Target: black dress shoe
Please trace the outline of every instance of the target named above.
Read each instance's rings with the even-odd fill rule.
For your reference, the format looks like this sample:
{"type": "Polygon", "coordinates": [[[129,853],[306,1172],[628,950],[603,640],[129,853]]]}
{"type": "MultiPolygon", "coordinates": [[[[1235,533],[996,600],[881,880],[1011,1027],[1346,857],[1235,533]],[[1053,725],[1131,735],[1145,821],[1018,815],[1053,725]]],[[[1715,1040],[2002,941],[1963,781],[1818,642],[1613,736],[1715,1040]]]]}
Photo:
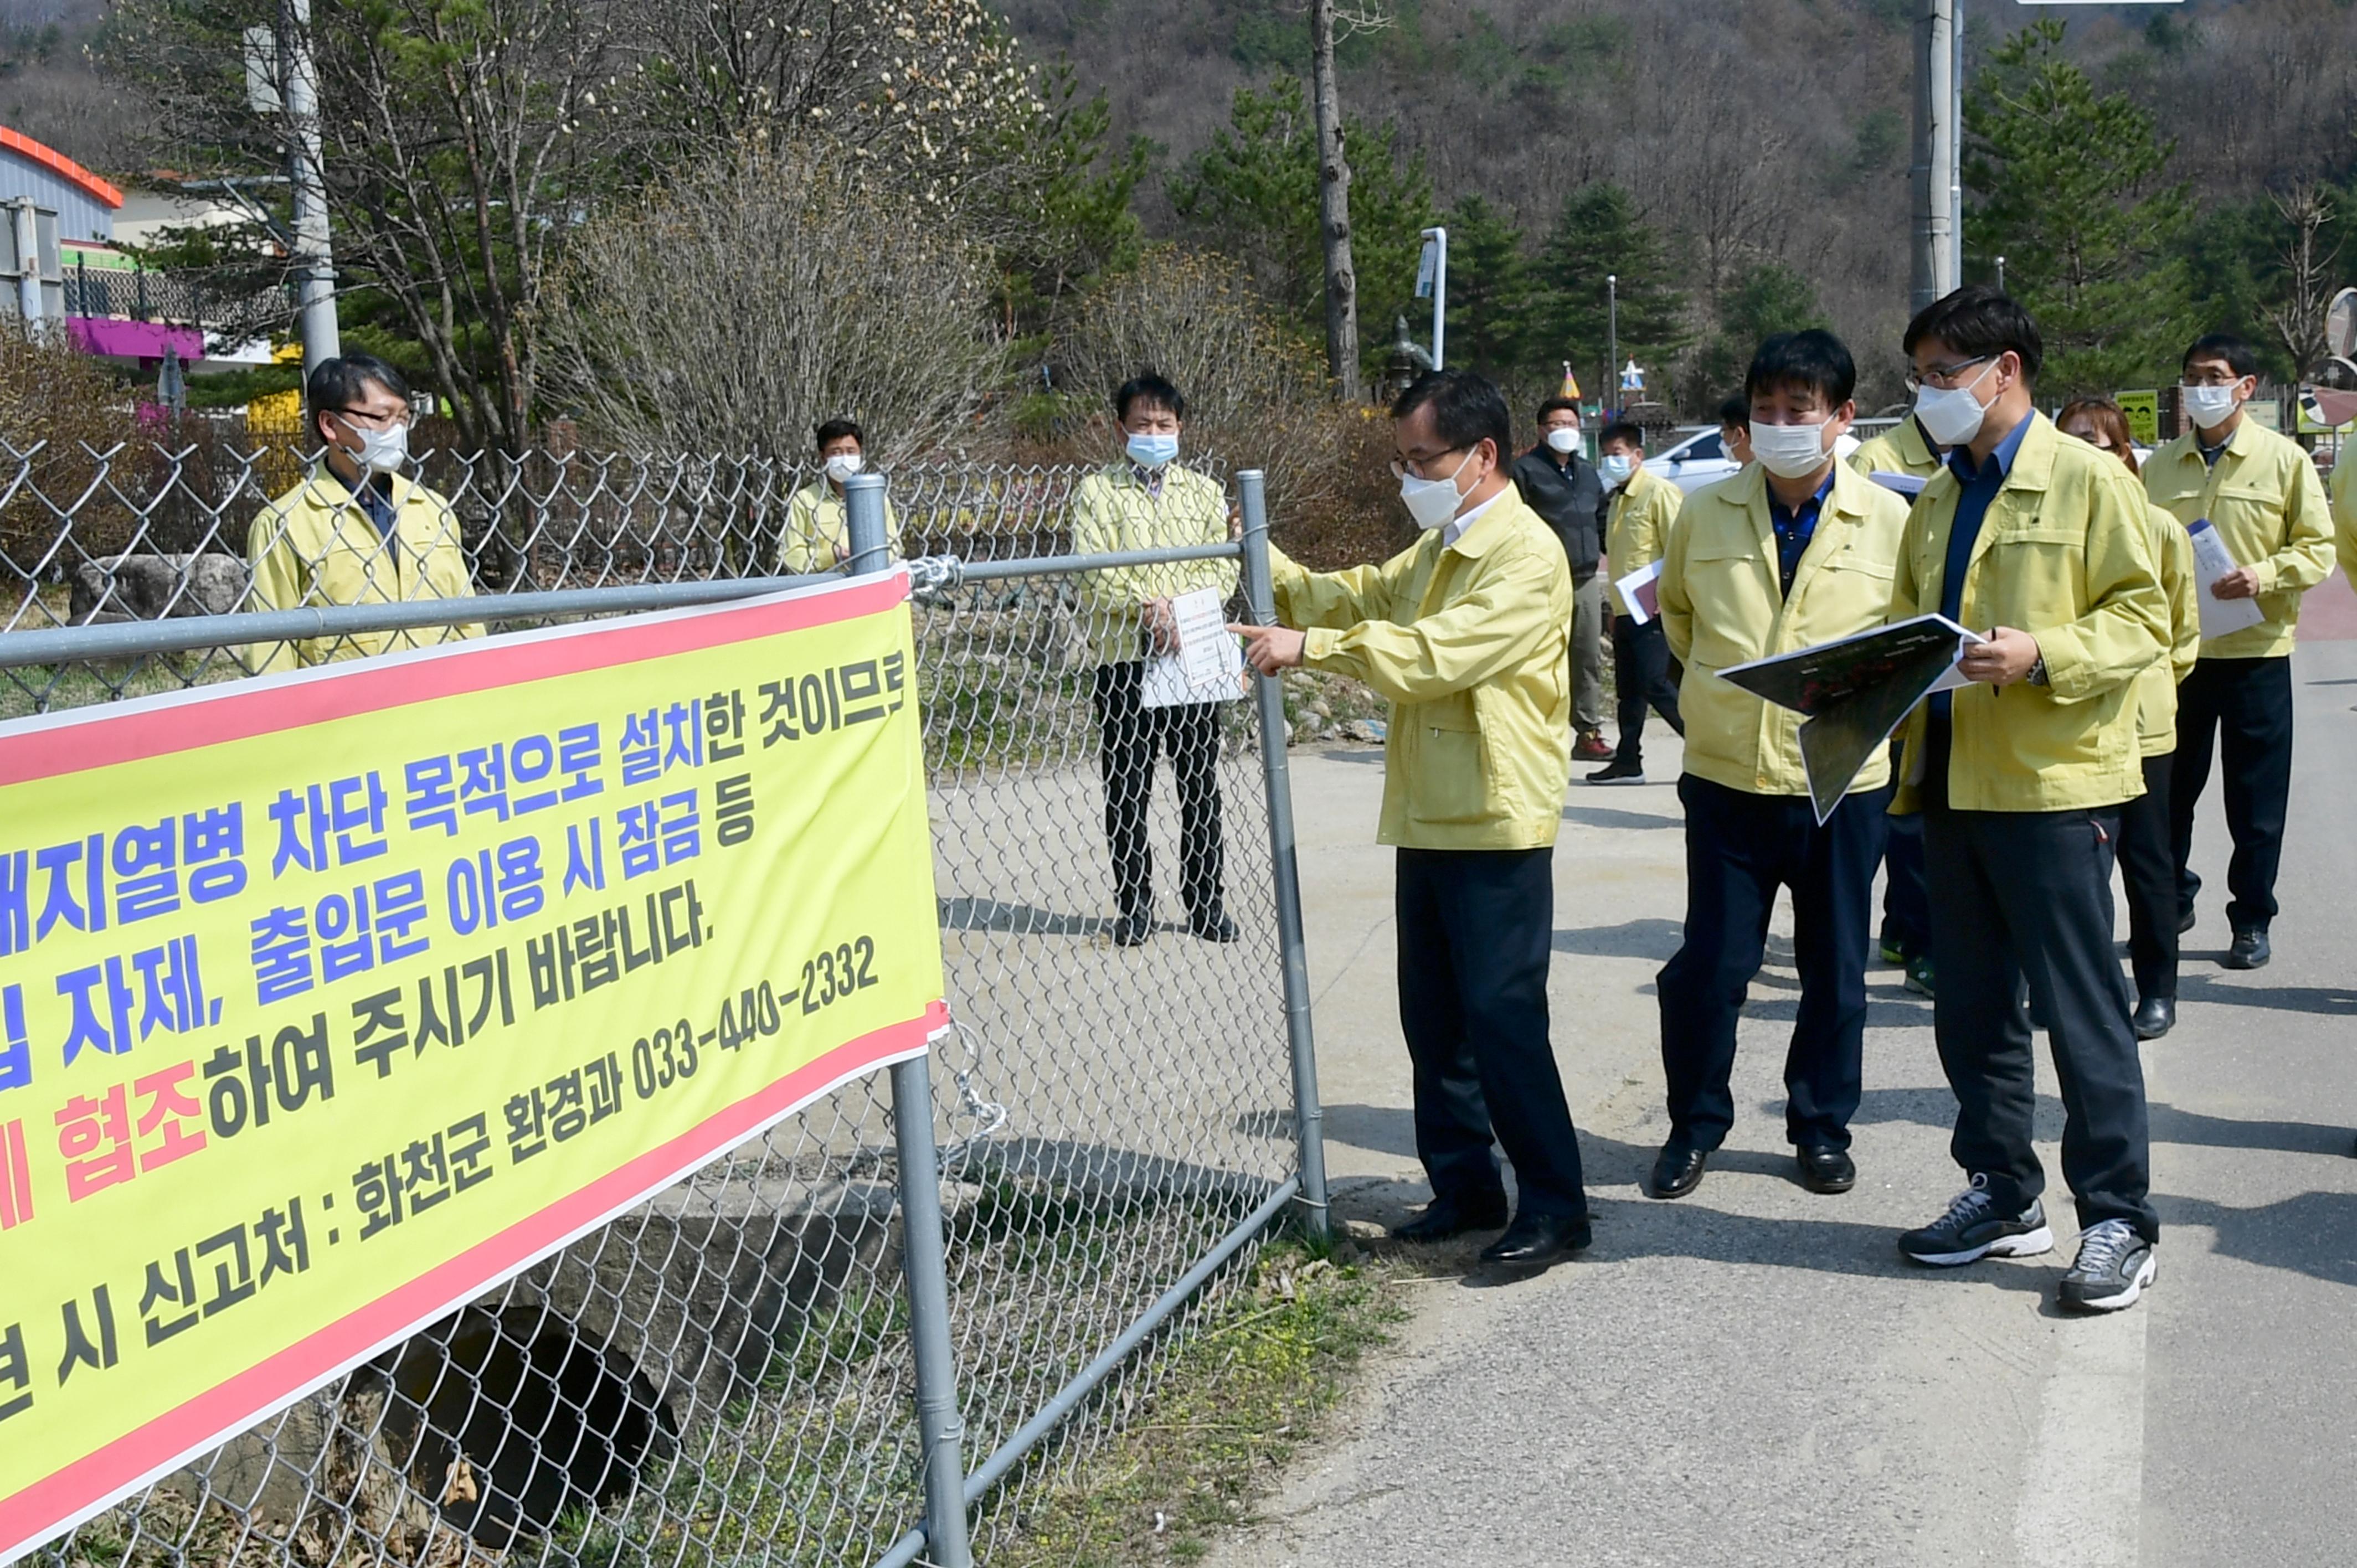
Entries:
{"type": "Polygon", "coordinates": [[[2173,1026],[2175,1016],[2174,997],[2156,996],[2142,1000],[2133,1016],[2134,1032],[2138,1041],[2147,1041],[2165,1036],[2173,1026]]]}
{"type": "Polygon", "coordinates": [[[2222,961],[2225,968],[2235,970],[2254,970],[2266,966],[2272,958],[2268,934],[2261,929],[2236,932],[2228,952],[2222,961]]]}
{"type": "Polygon", "coordinates": [[[1798,1147],[1795,1154],[1803,1184],[1812,1192],[1826,1195],[1846,1193],[1854,1187],[1857,1176],[1854,1161],[1846,1150],[1824,1145],[1798,1147]]]}
{"type": "Polygon", "coordinates": [[[1240,940],[1240,934],[1234,920],[1223,912],[1215,909],[1193,914],[1189,919],[1189,931],[1198,938],[1213,943],[1232,943],[1240,940]]]}
{"type": "Polygon", "coordinates": [[[1112,929],[1112,940],[1116,946],[1132,947],[1142,945],[1149,940],[1153,932],[1153,922],[1150,916],[1143,914],[1131,914],[1118,917],[1112,929]]]}
{"type": "Polygon", "coordinates": [[[1503,1192],[1471,1199],[1437,1198],[1412,1219],[1394,1228],[1390,1233],[1394,1240],[1410,1242],[1429,1242],[1447,1240],[1469,1231],[1492,1230],[1507,1224],[1508,1208],[1503,1192]]]}
{"type": "Polygon", "coordinates": [[[1699,1186],[1709,1154],[1675,1140],[1664,1144],[1658,1156],[1652,1174],[1651,1196],[1662,1199],[1678,1198],[1691,1193],[1699,1186]]]}
{"type": "Polygon", "coordinates": [[[1482,1263],[1519,1271],[1541,1271],[1588,1246],[1592,1240],[1591,1222],[1587,1217],[1524,1214],[1517,1218],[1499,1240],[1480,1253],[1482,1263]]]}
{"type": "Polygon", "coordinates": [[[2179,926],[2179,934],[2182,935],[2193,929],[2197,921],[2197,914],[2194,908],[2190,906],[2183,910],[2179,926]]]}

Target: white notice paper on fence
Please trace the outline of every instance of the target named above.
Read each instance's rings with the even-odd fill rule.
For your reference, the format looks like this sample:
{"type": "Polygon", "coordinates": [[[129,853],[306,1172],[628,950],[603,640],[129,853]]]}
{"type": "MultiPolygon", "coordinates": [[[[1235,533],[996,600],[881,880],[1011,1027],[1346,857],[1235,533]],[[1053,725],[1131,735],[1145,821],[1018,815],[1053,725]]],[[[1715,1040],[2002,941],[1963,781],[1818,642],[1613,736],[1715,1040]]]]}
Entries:
{"type": "Polygon", "coordinates": [[[1238,638],[1227,630],[1222,598],[1215,590],[1205,588],[1174,596],[1170,601],[1178,641],[1178,652],[1148,660],[1141,692],[1141,706],[1154,708],[1242,699],[1244,693],[1243,656],[1238,638]]]}
{"type": "Polygon", "coordinates": [[[1642,626],[1658,617],[1658,582],[1663,565],[1658,560],[1613,581],[1620,602],[1633,623],[1642,626]]]}
{"type": "Polygon", "coordinates": [[[2240,568],[2209,519],[2203,518],[2188,525],[2195,560],[2195,573],[2200,585],[2199,600],[2201,636],[2206,639],[2220,637],[2262,623],[2266,618],[2255,598],[2219,599],[2212,591],[2212,585],[2221,577],[2240,568]]]}

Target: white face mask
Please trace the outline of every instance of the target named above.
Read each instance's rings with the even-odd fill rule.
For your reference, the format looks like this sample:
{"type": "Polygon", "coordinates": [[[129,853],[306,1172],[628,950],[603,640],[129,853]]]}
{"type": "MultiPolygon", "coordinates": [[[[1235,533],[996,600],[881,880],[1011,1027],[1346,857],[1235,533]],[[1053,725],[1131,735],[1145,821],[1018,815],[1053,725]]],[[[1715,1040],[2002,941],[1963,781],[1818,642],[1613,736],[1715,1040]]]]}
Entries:
{"type": "Polygon", "coordinates": [[[1424,479],[1406,473],[1400,479],[1402,500],[1420,528],[1428,531],[1445,526],[1453,520],[1463,499],[1455,483],[1472,455],[1469,451],[1447,478],[1424,479]]]}
{"type": "Polygon", "coordinates": [[[824,470],[838,484],[863,470],[865,458],[859,453],[834,453],[824,459],[824,470]]]}
{"type": "Polygon", "coordinates": [[[1979,431],[1986,416],[1986,407],[1978,401],[1974,391],[1996,367],[1994,361],[1970,382],[1958,388],[1940,389],[1926,385],[1919,389],[1914,412],[1932,441],[1943,448],[1966,445],[1979,431]]]}
{"type": "Polygon", "coordinates": [[[1828,424],[1770,424],[1754,422],[1749,426],[1750,447],[1757,459],[1772,473],[1787,478],[1803,478],[1824,466],[1829,456],[1824,445],[1828,424]]]}
{"type": "Polygon", "coordinates": [[[1635,465],[1630,457],[1621,454],[1609,454],[1599,461],[1598,469],[1608,488],[1619,489],[1626,485],[1635,471],[1635,465]]]}
{"type": "Polygon", "coordinates": [[[1545,432],[1544,440],[1546,446],[1559,455],[1570,455],[1581,446],[1578,429],[1575,426],[1552,428],[1545,432]]]}
{"type": "Polygon", "coordinates": [[[2238,385],[2212,386],[2189,384],[2179,387],[2182,405],[2188,417],[2197,429],[2207,430],[2224,424],[2232,418],[2238,405],[2237,396],[2238,385]]]}
{"type": "Polygon", "coordinates": [[[408,459],[408,427],[404,424],[395,424],[384,430],[375,430],[354,424],[347,424],[347,428],[360,440],[359,452],[350,454],[361,467],[372,471],[392,474],[402,468],[408,459]]]}

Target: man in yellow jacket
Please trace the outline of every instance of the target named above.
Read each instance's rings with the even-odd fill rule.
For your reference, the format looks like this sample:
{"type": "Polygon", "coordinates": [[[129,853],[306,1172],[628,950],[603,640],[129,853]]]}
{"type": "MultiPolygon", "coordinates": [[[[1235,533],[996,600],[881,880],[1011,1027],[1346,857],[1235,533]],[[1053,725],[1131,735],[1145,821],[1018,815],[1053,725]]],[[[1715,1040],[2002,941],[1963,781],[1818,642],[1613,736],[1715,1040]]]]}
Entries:
{"type": "Polygon", "coordinates": [[[2357,461],[2352,461],[2352,454],[2357,454],[2357,441],[2343,435],[2331,477],[2330,499],[2336,526],[2336,552],[2342,573],[2352,587],[2357,589],[2357,461]]]}
{"type": "Polygon", "coordinates": [[[1568,561],[1557,538],[1523,501],[1509,476],[1510,417],[1503,397],[1484,379],[1460,371],[1424,374],[1394,404],[1394,443],[1404,502],[1425,532],[1417,544],[1383,564],[1316,575],[1271,552],[1279,628],[1242,628],[1251,664],[1267,677],[1298,665],[1351,675],[1392,703],[1379,841],[1397,847],[1396,929],[1401,1022],[1413,1064],[1417,1147],[1436,1196],[1397,1235],[1427,1241],[1506,1223],[1506,1197],[1491,1146],[1494,1136],[1515,1168],[1519,1210],[1483,1260],[1506,1270],[1541,1270],[1588,1243],[1590,1229],[1577,1142],[1550,1040],[1547,992],[1554,902],[1551,861],[1569,773],[1570,687],[1566,643],[1575,596],[1568,561]]]}
{"type": "MultiPolygon", "coordinates": [[[[358,353],[322,360],[307,381],[306,397],[313,429],[323,443],[323,459],[301,483],[264,508],[249,527],[250,607],[257,611],[470,597],[474,587],[457,520],[445,498],[404,477],[412,413],[409,386],[397,370],[380,359],[358,353]]],[[[393,631],[361,632],[248,646],[241,660],[252,673],[272,672],[482,635],[479,622],[393,631]]]]}
{"type": "Polygon", "coordinates": [[[1951,456],[1911,510],[1895,580],[1893,618],[1936,611],[1980,631],[1959,662],[1968,684],[1920,703],[1908,726],[1901,793],[1924,810],[1939,1053],[1959,1105],[1951,1149],[1969,1183],[1936,1221],[1899,1238],[1903,1256],[1934,1267],[2049,1251],[2054,1241],[2040,1199],[2045,1177],[2031,1141],[2035,1092],[2031,1028],[2018,995],[2023,981],[2050,1036],[2064,1101],[2063,1173],[2077,1201],[2081,1246],[2058,1295],[2072,1310],[2115,1310],[2131,1305],[2154,1277],[2158,1220],[2149,1198],[2148,1118],[2125,981],[2115,955],[2111,877],[2123,804],[2141,792],[2134,682],[2168,648],[2169,619],[2153,557],[2147,512],[2135,478],[2117,460],[2061,435],[2033,406],[2043,343],[2031,318],[2006,295],[1977,286],[1957,290],[1918,314],[1905,334],[1921,420],[1951,456]]]}
{"type": "Polygon", "coordinates": [[[1586,776],[1587,784],[1644,783],[1641,738],[1649,704],[1678,734],[1684,734],[1671,659],[1658,617],[1629,603],[1617,582],[1661,562],[1684,499],[1678,486],[1643,468],[1642,428],[1631,422],[1615,422],[1599,432],[1599,472],[1609,495],[1606,560],[1614,585],[1609,594],[1618,703],[1618,746],[1611,763],[1586,776]]]}
{"type": "MultiPolygon", "coordinates": [[[[1241,565],[1232,558],[1092,571],[1075,579],[1082,616],[1097,660],[1092,697],[1100,728],[1106,829],[1116,894],[1115,943],[1132,947],[1150,940],[1154,929],[1147,820],[1156,756],[1167,750],[1174,771],[1180,821],[1182,900],[1193,935],[1215,942],[1235,941],[1239,931],[1222,906],[1223,846],[1219,783],[1220,704],[1212,702],[1149,708],[1142,703],[1146,659],[1178,650],[1171,600],[1176,595],[1209,587],[1224,602],[1236,589],[1241,565]]],[[[1150,371],[1122,385],[1113,399],[1125,440],[1124,456],[1083,479],[1074,491],[1071,511],[1074,550],[1086,554],[1214,544],[1231,538],[1229,507],[1219,484],[1177,463],[1186,404],[1179,389],[1150,371]]]]}
{"type": "MultiPolygon", "coordinates": [[[[865,435],[859,424],[848,418],[835,418],[816,425],[814,432],[822,470],[819,476],[791,496],[780,542],[777,569],[785,575],[832,572],[850,558],[845,480],[865,468],[865,435]]],[[[884,509],[888,541],[893,559],[900,556],[901,526],[888,496],[884,509]]]]}
{"type": "Polygon", "coordinates": [[[1885,622],[1907,504],[1838,460],[1838,443],[1854,418],[1855,360],[1833,334],[1817,329],[1774,336],[1761,345],[1746,375],[1753,466],[1688,498],[1663,560],[1658,596],[1669,650],[1684,666],[1680,702],[1686,725],[1684,777],[1688,899],[1682,946],[1659,973],[1658,991],[1670,1131],[1652,1172],[1652,1196],[1672,1199],[1692,1192],[1735,1119],[1730,1084],[1739,1014],[1762,961],[1770,916],[1781,886],[1792,893],[1801,996],[1785,1066],[1787,1133],[1803,1185],[1822,1194],[1848,1192],[1857,1181],[1848,1124],[1860,1101],[1873,878],[1882,855],[1890,789],[1887,754],[1873,758],[1827,820],[1817,822],[1800,753],[1798,716],[1721,679],[1722,669],[1873,629],[1885,622]]]}
{"type": "Polygon", "coordinates": [[[2201,880],[2189,867],[2196,809],[2208,782],[2214,746],[2223,764],[2223,804],[2233,847],[2228,873],[2229,969],[2255,969],[2267,963],[2293,758],[2293,691],[2290,665],[2302,596],[2330,574],[2333,526],[2312,461],[2297,444],[2245,417],[2244,405],[2255,389],[2258,360],[2251,344],[2226,333],[2197,339],[2184,356],[2180,398],[2189,429],[2154,453],[2142,474],[2149,498],[2189,528],[2206,518],[2238,567],[2206,587],[2220,600],[2256,600],[2262,621],[2202,641],[2200,659],[2179,690],[2178,742],[2170,785],[2170,813],[2183,928],[2192,924],[2201,880]]]}

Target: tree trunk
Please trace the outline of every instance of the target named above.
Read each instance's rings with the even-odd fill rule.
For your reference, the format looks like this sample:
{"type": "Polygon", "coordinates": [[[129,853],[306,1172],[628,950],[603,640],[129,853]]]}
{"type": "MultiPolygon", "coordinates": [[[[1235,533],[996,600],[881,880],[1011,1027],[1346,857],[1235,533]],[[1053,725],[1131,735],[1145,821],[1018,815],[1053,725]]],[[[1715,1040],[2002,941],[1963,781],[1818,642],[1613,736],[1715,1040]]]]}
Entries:
{"type": "Polygon", "coordinates": [[[1312,0],[1313,86],[1319,177],[1319,221],[1324,262],[1327,350],[1329,371],[1343,400],[1356,402],[1361,398],[1355,287],[1349,212],[1350,170],[1345,157],[1334,54],[1334,0],[1312,0]]]}

